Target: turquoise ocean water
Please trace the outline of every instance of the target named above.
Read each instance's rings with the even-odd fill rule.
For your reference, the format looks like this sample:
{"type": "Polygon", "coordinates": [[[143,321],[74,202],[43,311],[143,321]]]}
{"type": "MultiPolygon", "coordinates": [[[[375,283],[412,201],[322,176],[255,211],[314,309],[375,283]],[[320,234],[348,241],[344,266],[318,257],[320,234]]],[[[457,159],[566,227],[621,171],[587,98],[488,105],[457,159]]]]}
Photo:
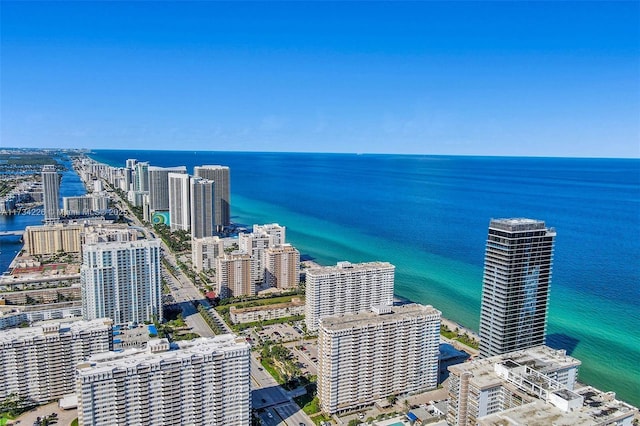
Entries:
{"type": "Polygon", "coordinates": [[[564,348],[583,361],[579,379],[604,390],[613,390],[623,399],[640,406],[640,188],[640,160],[418,156],[168,151],[100,151],[93,152],[90,157],[113,166],[123,166],[129,157],[160,166],[186,165],[191,174],[194,165],[221,164],[231,166],[232,220],[242,224],[277,222],[287,227],[288,241],[323,265],[342,260],[357,261],[386,260],[396,265],[396,293],[411,300],[436,306],[447,317],[473,329],[478,330],[484,248],[489,219],[503,217],[529,217],[543,220],[557,231],[549,317],[548,344],[564,348]]]}

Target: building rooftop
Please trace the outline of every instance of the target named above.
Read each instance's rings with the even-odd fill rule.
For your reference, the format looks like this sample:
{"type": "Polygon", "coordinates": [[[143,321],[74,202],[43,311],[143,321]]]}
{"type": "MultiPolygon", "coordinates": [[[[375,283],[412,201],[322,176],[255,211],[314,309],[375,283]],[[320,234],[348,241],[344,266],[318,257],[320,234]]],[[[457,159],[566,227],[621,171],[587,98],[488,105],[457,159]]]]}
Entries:
{"type": "Polygon", "coordinates": [[[121,352],[105,352],[91,356],[87,361],[78,365],[79,374],[84,377],[96,374],[109,372],[117,368],[134,368],[142,364],[156,364],[164,361],[190,359],[194,355],[208,356],[215,353],[219,354],[240,349],[250,350],[250,346],[244,339],[232,334],[226,334],[208,338],[202,338],[171,344],[165,339],[155,339],[148,342],[146,349],[128,349],[121,352]]]}
{"type": "Polygon", "coordinates": [[[548,402],[538,400],[524,405],[487,416],[478,419],[478,425],[483,426],[541,425],[568,426],[591,426],[609,424],[613,424],[622,419],[631,417],[638,411],[635,407],[615,399],[615,395],[609,392],[605,393],[591,387],[585,387],[573,392],[569,391],[571,395],[564,395],[568,398],[574,398],[576,394],[583,398],[583,404],[579,407],[566,411],[548,402]]]}
{"type": "Polygon", "coordinates": [[[534,219],[524,218],[500,218],[498,219],[491,219],[490,223],[490,227],[509,231],[536,230],[545,228],[545,224],[544,221],[534,219]]]}
{"type": "Polygon", "coordinates": [[[313,267],[306,270],[307,275],[319,275],[348,270],[353,271],[361,271],[385,268],[395,268],[395,266],[388,262],[374,261],[376,262],[352,263],[343,260],[343,262],[339,262],[334,266],[327,266],[313,267]]]}
{"type": "Polygon", "coordinates": [[[409,317],[423,316],[432,317],[428,319],[440,319],[441,312],[429,305],[410,304],[399,306],[386,306],[376,312],[367,312],[325,317],[320,319],[320,327],[333,330],[342,330],[354,328],[358,328],[374,324],[389,323],[401,321],[409,317]]]}
{"type": "Polygon", "coordinates": [[[529,367],[539,373],[544,374],[557,370],[581,365],[581,361],[566,354],[566,351],[553,349],[546,346],[537,346],[528,349],[476,360],[469,362],[449,367],[449,371],[453,372],[458,375],[465,373],[469,373],[473,376],[471,380],[478,388],[482,389],[499,385],[505,381],[495,371],[495,364],[501,364],[508,368],[516,368],[519,366],[529,367]]]}
{"type": "Polygon", "coordinates": [[[23,341],[42,337],[53,333],[57,334],[66,333],[77,334],[82,332],[103,330],[113,324],[112,320],[108,318],[102,318],[89,321],[49,322],[37,326],[22,328],[16,328],[4,330],[0,335],[0,345],[10,344],[15,341],[23,341]]]}

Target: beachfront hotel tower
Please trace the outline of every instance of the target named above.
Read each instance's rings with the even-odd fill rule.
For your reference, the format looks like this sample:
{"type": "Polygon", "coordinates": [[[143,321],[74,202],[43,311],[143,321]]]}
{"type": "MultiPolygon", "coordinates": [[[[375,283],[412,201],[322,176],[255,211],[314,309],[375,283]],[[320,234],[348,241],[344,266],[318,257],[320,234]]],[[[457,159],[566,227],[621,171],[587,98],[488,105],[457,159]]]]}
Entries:
{"type": "Polygon", "coordinates": [[[220,231],[226,226],[230,226],[230,171],[229,166],[213,165],[194,166],[194,176],[213,181],[214,183],[214,223],[216,231],[220,231]]]}
{"type": "Polygon", "coordinates": [[[549,291],[551,277],[555,230],[546,227],[544,221],[523,218],[491,219],[486,246],[481,307],[480,330],[480,357],[488,357],[544,344],[546,331],[549,291]]]}
{"type": "Polygon", "coordinates": [[[331,414],[363,408],[392,395],[402,395],[437,388],[441,312],[432,307],[416,304],[374,307],[368,312],[320,318],[318,345],[318,395],[323,412],[331,414]]]}
{"type": "Polygon", "coordinates": [[[395,266],[387,262],[373,262],[353,264],[345,261],[333,266],[310,268],[306,270],[305,309],[305,324],[310,333],[318,330],[319,319],[323,317],[347,314],[352,314],[369,311],[372,306],[393,305],[394,278],[395,266]]]}
{"type": "Polygon", "coordinates": [[[45,223],[50,224],[59,221],[60,214],[59,211],[59,189],[60,183],[59,176],[54,165],[44,165],[42,171],[41,176],[42,182],[44,217],[45,223]]]}
{"type": "Polygon", "coordinates": [[[139,240],[135,241],[124,241],[89,243],[82,246],[81,280],[83,315],[87,320],[103,317],[112,318],[115,324],[124,324],[132,322],[162,321],[161,277],[160,266],[160,240],[139,240]]]}

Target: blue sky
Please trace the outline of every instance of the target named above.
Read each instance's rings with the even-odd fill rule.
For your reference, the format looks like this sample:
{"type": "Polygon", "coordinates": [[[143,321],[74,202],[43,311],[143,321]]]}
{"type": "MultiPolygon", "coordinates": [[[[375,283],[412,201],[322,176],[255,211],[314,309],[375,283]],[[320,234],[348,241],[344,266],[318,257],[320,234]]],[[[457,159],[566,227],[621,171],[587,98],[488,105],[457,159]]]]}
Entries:
{"type": "Polygon", "coordinates": [[[269,3],[247,2],[1,2],[0,147],[66,147],[155,149],[406,153],[427,154],[640,157],[640,2],[289,2],[269,3]]]}

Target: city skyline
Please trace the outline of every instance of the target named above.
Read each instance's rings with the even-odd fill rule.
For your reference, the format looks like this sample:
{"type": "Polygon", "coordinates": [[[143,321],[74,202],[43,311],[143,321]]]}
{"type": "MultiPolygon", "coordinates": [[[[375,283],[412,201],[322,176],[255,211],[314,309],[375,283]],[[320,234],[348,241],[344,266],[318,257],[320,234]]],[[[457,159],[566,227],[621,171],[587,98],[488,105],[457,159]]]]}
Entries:
{"type": "Polygon", "coordinates": [[[601,157],[639,157],[640,104],[638,2],[484,3],[406,2],[396,3],[145,3],[57,3],[2,2],[2,146],[37,147],[138,148],[235,151],[279,151],[469,155],[601,157]]]}

